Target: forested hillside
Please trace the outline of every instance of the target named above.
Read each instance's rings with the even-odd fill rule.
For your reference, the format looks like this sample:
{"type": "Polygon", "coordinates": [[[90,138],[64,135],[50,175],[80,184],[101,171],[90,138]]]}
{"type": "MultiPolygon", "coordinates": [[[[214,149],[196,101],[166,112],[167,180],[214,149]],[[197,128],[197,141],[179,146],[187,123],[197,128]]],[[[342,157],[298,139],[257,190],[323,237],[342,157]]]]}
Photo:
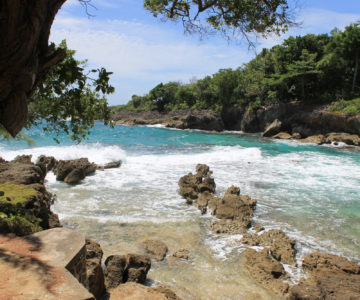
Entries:
{"type": "MultiPolygon", "coordinates": [[[[220,110],[225,107],[234,106],[246,107],[251,110],[257,107],[289,102],[295,100],[311,104],[322,104],[344,99],[353,99],[360,96],[359,64],[360,54],[360,22],[347,26],[342,32],[336,28],[329,34],[316,35],[312,34],[288,38],[282,45],[277,45],[270,49],[264,49],[253,60],[236,69],[221,69],[216,73],[189,84],[183,84],[178,82],[160,83],[144,96],[133,95],[128,104],[116,107],[118,110],[159,111],[173,111],[190,108],[220,110]]],[[[345,111],[356,112],[360,111],[359,99],[351,101],[349,109],[347,102],[337,103],[334,107],[345,111]]]]}

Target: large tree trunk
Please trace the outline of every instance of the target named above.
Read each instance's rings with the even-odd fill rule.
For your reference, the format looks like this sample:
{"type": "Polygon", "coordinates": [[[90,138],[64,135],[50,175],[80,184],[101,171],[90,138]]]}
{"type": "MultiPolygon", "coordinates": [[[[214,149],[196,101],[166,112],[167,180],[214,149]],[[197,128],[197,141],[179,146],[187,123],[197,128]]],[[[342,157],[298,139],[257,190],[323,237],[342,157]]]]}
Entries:
{"type": "Polygon", "coordinates": [[[56,14],[66,0],[0,0],[0,123],[7,129],[10,134],[14,136],[25,126],[27,118],[27,100],[36,87],[43,79],[50,67],[60,62],[66,56],[64,51],[54,51],[53,47],[49,47],[48,42],[51,27],[56,14]]]}

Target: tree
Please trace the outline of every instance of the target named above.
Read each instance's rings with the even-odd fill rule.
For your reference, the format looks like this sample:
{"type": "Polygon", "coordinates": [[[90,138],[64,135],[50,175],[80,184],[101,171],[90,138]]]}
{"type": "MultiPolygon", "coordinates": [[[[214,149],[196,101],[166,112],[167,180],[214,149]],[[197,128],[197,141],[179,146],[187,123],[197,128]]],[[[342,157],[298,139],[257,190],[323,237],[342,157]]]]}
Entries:
{"type": "Polygon", "coordinates": [[[29,100],[29,113],[27,127],[35,125],[41,125],[45,131],[51,131],[57,134],[64,132],[70,136],[70,138],[79,142],[89,133],[89,129],[94,126],[94,119],[103,120],[105,125],[112,125],[110,118],[110,112],[105,95],[114,92],[114,88],[109,84],[109,75],[113,74],[103,69],[91,70],[87,75],[84,70],[86,61],[77,61],[74,57],[75,51],[68,49],[65,40],[56,49],[63,49],[66,54],[65,59],[59,64],[51,69],[29,100]],[[93,78],[89,75],[97,76],[93,78]]]}
{"type": "MultiPolygon", "coordinates": [[[[28,116],[28,99],[43,81],[52,67],[60,63],[66,57],[66,52],[62,49],[57,49],[48,43],[50,31],[55,16],[66,0],[0,0],[0,122],[13,137],[25,126],[28,116]]],[[[280,32],[287,29],[288,25],[292,24],[286,0],[261,0],[257,1],[237,0],[144,0],[144,6],[156,16],[161,15],[166,19],[181,20],[188,31],[204,28],[201,23],[208,24],[212,29],[217,30],[226,34],[232,31],[237,30],[246,36],[247,33],[257,33],[266,35],[272,32],[280,32]],[[209,14],[205,18],[199,17],[205,13],[209,14]]],[[[91,0],[78,0],[85,5],[91,0]]]]}

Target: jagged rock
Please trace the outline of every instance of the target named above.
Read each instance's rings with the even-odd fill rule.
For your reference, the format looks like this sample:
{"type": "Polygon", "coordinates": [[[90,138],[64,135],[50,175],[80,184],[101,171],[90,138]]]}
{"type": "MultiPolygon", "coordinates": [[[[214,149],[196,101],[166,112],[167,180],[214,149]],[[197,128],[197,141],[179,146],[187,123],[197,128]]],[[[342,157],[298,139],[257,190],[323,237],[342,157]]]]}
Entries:
{"type": "Polygon", "coordinates": [[[151,260],[148,256],[132,254],[127,254],[126,259],[127,281],[135,282],[140,283],[144,283],[146,279],[146,276],[151,266],[151,260]]]}
{"type": "Polygon", "coordinates": [[[247,231],[243,224],[235,220],[225,219],[227,220],[223,219],[221,220],[217,220],[213,221],[210,225],[210,227],[214,233],[218,233],[218,234],[222,233],[231,234],[243,234],[247,231]]]}
{"type": "Polygon", "coordinates": [[[43,166],[46,170],[46,172],[48,172],[52,170],[55,166],[57,162],[55,158],[52,156],[49,157],[44,155],[40,155],[42,156],[39,156],[36,162],[36,165],[41,166],[43,166]]]}
{"type": "Polygon", "coordinates": [[[350,145],[360,146],[360,136],[356,134],[340,133],[330,133],[326,135],[325,143],[341,142],[350,145]]]}
{"type": "Polygon", "coordinates": [[[291,137],[293,139],[301,139],[302,137],[302,135],[300,133],[296,132],[294,132],[291,137]]]}
{"type": "Polygon", "coordinates": [[[151,256],[152,257],[158,261],[160,261],[164,260],[165,257],[167,252],[168,252],[168,248],[165,243],[162,242],[157,240],[148,240],[144,242],[145,245],[145,249],[151,256]]]}
{"type": "Polygon", "coordinates": [[[286,132],[281,132],[273,136],[272,137],[272,138],[279,139],[289,139],[293,138],[293,136],[286,132]]]}
{"type": "Polygon", "coordinates": [[[119,284],[124,283],[129,281],[132,282],[144,283],[146,279],[146,276],[151,266],[151,261],[149,257],[143,255],[131,254],[127,254],[126,256],[122,255],[112,255],[108,257],[105,261],[105,265],[106,267],[104,275],[105,275],[105,285],[108,290],[111,289],[116,288],[119,284]]]}
{"type": "Polygon", "coordinates": [[[37,166],[32,163],[23,163],[14,161],[12,162],[6,162],[0,163],[0,183],[11,182],[17,184],[22,184],[27,185],[35,183],[43,183],[45,175],[40,167],[37,166]]]}
{"type": "Polygon", "coordinates": [[[360,267],[355,263],[350,261],[345,258],[334,255],[316,252],[305,257],[302,267],[304,271],[308,271],[308,276],[300,281],[300,283],[290,288],[288,299],[294,300],[317,299],[360,299],[360,267]]]}
{"type": "Polygon", "coordinates": [[[205,214],[207,210],[208,203],[214,198],[214,195],[211,193],[207,191],[204,192],[199,194],[199,197],[192,203],[197,207],[198,207],[202,214],[205,214]]]}
{"type": "Polygon", "coordinates": [[[122,162],[120,159],[119,161],[111,162],[110,162],[106,164],[105,164],[103,168],[106,169],[115,168],[119,168],[121,166],[122,162]]]}
{"type": "Polygon", "coordinates": [[[101,261],[103,256],[103,252],[101,248],[100,244],[95,241],[90,239],[86,239],[86,268],[87,272],[88,284],[87,288],[97,299],[101,299],[101,297],[105,294],[106,290],[105,291],[104,275],[103,270],[101,265],[101,261]]]}
{"type": "Polygon", "coordinates": [[[166,299],[169,300],[182,300],[181,298],[177,296],[175,292],[172,291],[172,290],[165,286],[158,286],[152,289],[156,290],[155,291],[160,293],[164,295],[165,295],[166,299]]]}
{"type": "Polygon", "coordinates": [[[244,228],[248,228],[250,227],[257,201],[253,199],[246,195],[240,195],[240,189],[236,187],[232,186],[226,192],[223,198],[213,197],[209,204],[209,208],[216,217],[220,219],[228,219],[233,220],[237,222],[244,228]]]}
{"type": "Polygon", "coordinates": [[[265,137],[271,137],[279,133],[281,129],[282,125],[282,122],[280,120],[276,119],[265,129],[265,130],[262,135],[265,137]]]}
{"type": "Polygon", "coordinates": [[[15,163],[28,164],[32,164],[32,155],[19,155],[15,157],[11,162],[15,163]]]}
{"type": "Polygon", "coordinates": [[[79,182],[75,179],[83,180],[81,170],[84,176],[94,173],[98,166],[94,163],[90,163],[87,158],[79,158],[81,159],[69,160],[62,160],[58,161],[53,171],[56,176],[56,179],[60,181],[65,181],[68,175],[69,177],[67,181],[74,184],[79,182]],[[79,170],[71,174],[75,169],[79,170]]]}
{"type": "Polygon", "coordinates": [[[216,186],[214,180],[211,176],[212,173],[207,165],[201,164],[196,165],[196,173],[195,175],[191,173],[180,178],[178,183],[180,188],[179,194],[185,198],[188,204],[195,204],[204,214],[206,211],[206,206],[211,197],[210,194],[214,194],[216,186]],[[205,194],[202,196],[200,195],[205,194]]]}
{"type": "Polygon", "coordinates": [[[241,241],[241,242],[247,244],[251,246],[268,246],[271,254],[275,259],[284,263],[292,265],[296,265],[296,257],[295,240],[289,238],[283,231],[275,229],[271,229],[271,230],[263,232],[259,234],[255,234],[245,233],[241,241]]]}
{"type": "Polygon", "coordinates": [[[284,295],[288,291],[289,285],[282,281],[288,277],[281,263],[275,260],[268,254],[267,248],[259,252],[249,248],[245,250],[244,257],[245,255],[245,265],[249,271],[250,275],[254,278],[254,280],[261,284],[268,289],[279,295],[284,295]]]}
{"type": "Polygon", "coordinates": [[[111,289],[115,288],[122,283],[126,282],[126,273],[125,275],[126,267],[126,257],[123,255],[110,255],[105,261],[105,266],[106,266],[104,274],[105,280],[105,285],[107,290],[111,290],[111,289]]]}

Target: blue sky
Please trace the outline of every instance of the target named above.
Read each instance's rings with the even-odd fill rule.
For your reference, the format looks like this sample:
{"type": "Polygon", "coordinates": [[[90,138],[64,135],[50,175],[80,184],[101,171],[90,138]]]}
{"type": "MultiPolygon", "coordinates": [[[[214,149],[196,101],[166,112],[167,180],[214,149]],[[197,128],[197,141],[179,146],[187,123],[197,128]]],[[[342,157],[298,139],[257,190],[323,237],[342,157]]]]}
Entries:
{"type": "MultiPolygon", "coordinates": [[[[181,26],[172,22],[164,23],[154,17],[144,9],[142,0],[91,0],[96,9],[89,7],[89,12],[95,17],[88,18],[84,9],[77,0],[67,0],[57,16],[53,25],[50,40],[57,43],[66,38],[69,48],[77,51],[77,59],[88,59],[89,68],[105,67],[109,71],[115,72],[110,81],[117,91],[108,98],[110,105],[123,104],[128,102],[133,94],[143,95],[160,82],[179,81],[186,83],[194,77],[198,79],[216,72],[221,68],[236,68],[247,62],[255,56],[255,51],[249,50],[245,41],[233,41],[229,43],[220,37],[210,36],[200,41],[199,36],[184,34],[181,26]]],[[[257,53],[264,47],[268,48],[281,42],[290,35],[303,35],[309,33],[328,33],[335,27],[342,29],[349,24],[360,20],[360,0],[345,0],[341,1],[331,0],[298,0],[299,5],[296,11],[296,21],[301,23],[300,27],[294,28],[281,37],[274,37],[258,41],[257,53]]]]}

